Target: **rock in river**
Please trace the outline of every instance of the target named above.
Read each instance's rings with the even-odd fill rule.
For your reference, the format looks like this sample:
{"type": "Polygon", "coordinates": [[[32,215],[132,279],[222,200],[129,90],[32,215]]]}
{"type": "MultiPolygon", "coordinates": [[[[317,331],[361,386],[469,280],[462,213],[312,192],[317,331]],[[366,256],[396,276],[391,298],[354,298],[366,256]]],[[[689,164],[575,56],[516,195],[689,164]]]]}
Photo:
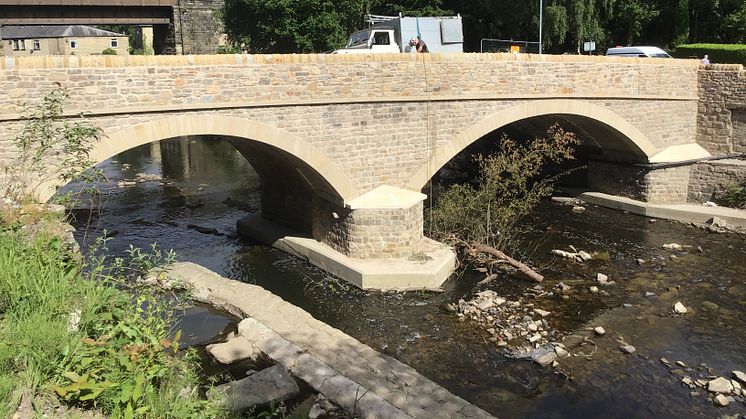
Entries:
{"type": "Polygon", "coordinates": [[[606,334],[606,332],[604,328],[600,326],[594,328],[594,331],[597,335],[602,336],[606,334]]]}
{"type": "Polygon", "coordinates": [[[210,397],[221,399],[227,409],[235,411],[258,405],[287,399],[299,393],[299,387],[291,375],[281,366],[275,365],[241,380],[231,382],[217,387],[210,392],[210,397]]]}
{"type": "Polygon", "coordinates": [[[713,400],[716,405],[721,406],[723,407],[728,405],[730,401],[728,397],[727,397],[722,394],[718,394],[713,400]]]}
{"type": "Polygon", "coordinates": [[[633,346],[629,344],[622,344],[620,348],[622,352],[623,352],[630,355],[636,352],[636,348],[633,346]]]}
{"type": "Polygon", "coordinates": [[[257,359],[260,355],[260,351],[247,339],[243,337],[236,337],[224,343],[212,344],[206,347],[208,353],[219,362],[222,364],[229,364],[246,359],[257,359]]]}
{"type": "Polygon", "coordinates": [[[719,377],[715,379],[708,382],[707,388],[709,392],[718,393],[723,393],[728,394],[733,391],[733,387],[731,381],[723,377],[719,377]]]}
{"type": "Polygon", "coordinates": [[[547,311],[540,309],[534,309],[533,312],[541,316],[542,318],[547,316],[550,314],[552,314],[548,311],[547,311]]]}
{"type": "Polygon", "coordinates": [[[745,384],[746,384],[746,373],[739,371],[733,371],[732,373],[735,378],[741,382],[745,384]]]}
{"type": "Polygon", "coordinates": [[[674,306],[674,312],[677,314],[686,314],[687,312],[687,310],[685,306],[680,302],[676,302],[674,306]]]}

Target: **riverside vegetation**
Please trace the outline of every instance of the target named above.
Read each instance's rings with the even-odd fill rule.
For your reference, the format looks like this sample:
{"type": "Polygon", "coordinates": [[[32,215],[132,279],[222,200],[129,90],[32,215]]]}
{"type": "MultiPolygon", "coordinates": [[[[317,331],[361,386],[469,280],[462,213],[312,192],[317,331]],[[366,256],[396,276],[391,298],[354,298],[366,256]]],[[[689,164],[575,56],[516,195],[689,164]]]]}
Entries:
{"type": "Polygon", "coordinates": [[[140,417],[222,417],[229,415],[217,402],[206,400],[198,374],[199,366],[195,352],[179,350],[179,335],[173,315],[177,299],[133,283],[133,279],[150,269],[173,259],[173,254],[161,252],[154,244],[150,253],[131,248],[127,258],[112,258],[107,255],[104,239],[99,239],[85,258],[80,256],[63,237],[66,230],[62,214],[50,212],[47,206],[29,203],[40,185],[53,179],[65,182],[82,179],[87,183],[99,177],[88,158],[88,153],[99,131],[85,121],[70,122],[62,119],[62,105],[68,94],[62,89],[56,89],[45,96],[40,106],[27,109],[27,122],[15,138],[20,155],[13,169],[5,172],[4,199],[0,216],[0,416],[9,417],[18,409],[22,415],[140,417]],[[50,157],[61,157],[61,165],[49,166],[50,157]]]}
{"type": "Polygon", "coordinates": [[[564,130],[557,123],[548,129],[546,137],[540,137],[523,144],[505,136],[501,138],[499,151],[486,156],[479,154],[473,157],[480,170],[475,181],[450,185],[441,195],[434,198],[435,203],[425,218],[429,223],[430,235],[435,239],[453,246],[457,249],[462,262],[493,267],[496,262],[508,263],[537,282],[543,281],[543,277],[525,264],[520,262],[521,240],[527,227],[521,227],[520,221],[535,208],[542,199],[551,195],[555,182],[560,175],[548,177],[542,176],[548,164],[559,164],[574,159],[575,147],[580,143],[575,134],[564,130]]]}

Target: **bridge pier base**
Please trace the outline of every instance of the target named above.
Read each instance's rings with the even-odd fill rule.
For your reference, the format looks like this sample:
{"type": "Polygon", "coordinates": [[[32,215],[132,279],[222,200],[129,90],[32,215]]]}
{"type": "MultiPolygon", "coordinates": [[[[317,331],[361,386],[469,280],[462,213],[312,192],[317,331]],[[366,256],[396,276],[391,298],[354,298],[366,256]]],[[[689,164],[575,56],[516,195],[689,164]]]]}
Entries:
{"type": "MultiPolygon", "coordinates": [[[[322,269],[363,289],[428,289],[440,287],[454,270],[456,261],[453,249],[423,236],[422,202],[426,198],[424,194],[387,186],[381,186],[351,201],[343,207],[317,197],[312,198],[312,233],[310,237],[276,222],[276,218],[253,214],[238,221],[237,230],[241,234],[266,243],[307,260],[322,269]]],[[[277,213],[268,209],[268,215],[277,213]]]]}
{"type": "Polygon", "coordinates": [[[687,202],[691,165],[652,169],[632,164],[590,160],[588,164],[588,186],[590,190],[612,195],[617,195],[653,203],[680,203],[687,202]]]}

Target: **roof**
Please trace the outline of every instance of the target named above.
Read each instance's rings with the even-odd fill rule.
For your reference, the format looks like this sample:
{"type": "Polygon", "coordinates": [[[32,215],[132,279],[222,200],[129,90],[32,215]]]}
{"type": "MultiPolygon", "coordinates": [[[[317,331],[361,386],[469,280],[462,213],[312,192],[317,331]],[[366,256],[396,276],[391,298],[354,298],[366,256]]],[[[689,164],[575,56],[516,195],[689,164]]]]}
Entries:
{"type": "Polygon", "coordinates": [[[80,37],[100,37],[127,36],[120,34],[88,26],[78,25],[35,25],[21,26],[5,25],[0,28],[0,37],[3,39],[19,39],[42,38],[80,37]]]}

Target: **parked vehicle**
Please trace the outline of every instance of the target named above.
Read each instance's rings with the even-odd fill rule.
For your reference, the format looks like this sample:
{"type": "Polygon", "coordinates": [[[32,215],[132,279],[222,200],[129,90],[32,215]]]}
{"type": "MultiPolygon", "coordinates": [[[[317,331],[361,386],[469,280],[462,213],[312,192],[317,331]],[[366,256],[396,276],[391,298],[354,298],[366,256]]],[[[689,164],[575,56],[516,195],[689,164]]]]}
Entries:
{"type": "Polygon", "coordinates": [[[463,52],[463,34],[461,15],[446,17],[395,17],[369,15],[366,20],[371,24],[369,28],[356,32],[351,35],[345,48],[333,52],[339,54],[366,53],[389,53],[410,52],[409,39],[420,37],[427,44],[429,52],[435,53],[456,52],[463,52]]]}
{"type": "Polygon", "coordinates": [[[607,49],[606,56],[640,57],[657,58],[673,58],[667,53],[658,47],[644,46],[632,46],[628,47],[616,47],[607,49]]]}

